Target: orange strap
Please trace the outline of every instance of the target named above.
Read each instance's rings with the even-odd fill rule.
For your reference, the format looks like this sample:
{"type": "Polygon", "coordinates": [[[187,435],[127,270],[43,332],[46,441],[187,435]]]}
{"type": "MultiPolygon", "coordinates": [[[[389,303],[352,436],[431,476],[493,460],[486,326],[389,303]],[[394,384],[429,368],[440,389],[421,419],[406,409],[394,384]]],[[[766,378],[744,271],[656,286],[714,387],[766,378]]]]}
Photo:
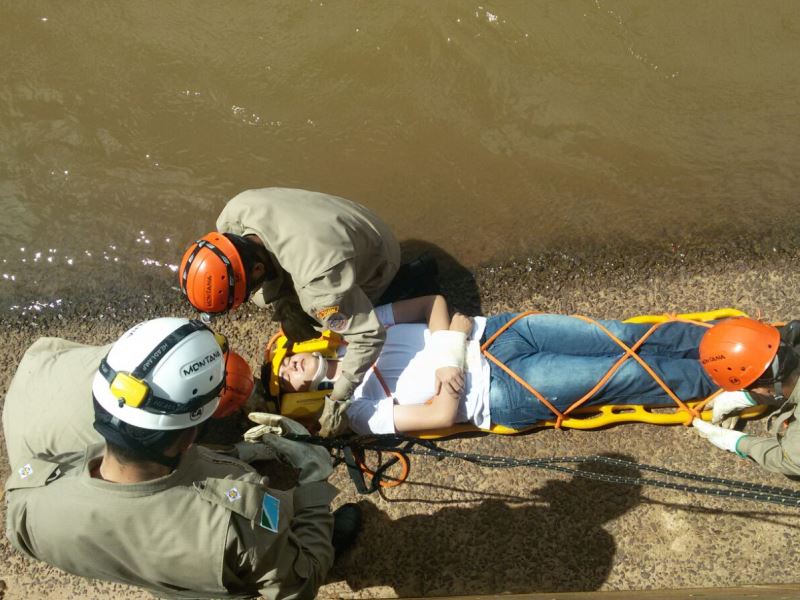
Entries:
{"type": "MultiPolygon", "coordinates": [[[[404,453],[391,450],[386,450],[380,451],[376,450],[378,464],[382,464],[382,452],[392,456],[400,466],[400,473],[395,477],[383,476],[378,479],[377,486],[385,488],[390,488],[395,487],[405,482],[410,472],[410,463],[409,459],[404,453]]],[[[374,479],[377,470],[381,468],[374,470],[367,466],[363,453],[360,453],[355,456],[356,462],[360,470],[366,475],[374,479]]]]}
{"type": "Polygon", "coordinates": [[[494,333],[481,347],[481,351],[487,359],[491,361],[516,381],[552,411],[556,416],[556,428],[561,428],[561,423],[566,416],[589,400],[607,382],[626,360],[632,359],[638,362],[642,367],[676,403],[679,407],[693,417],[697,416],[703,408],[718,392],[708,398],[694,409],[687,406],[667,385],[637,353],[642,344],[652,335],[654,331],[664,324],[674,322],[684,322],[708,328],[713,325],[681,318],[674,315],[669,315],[667,320],[654,324],[636,343],[629,347],[614,335],[604,326],[594,319],[579,315],[570,315],[573,317],[595,325],[613,340],[624,351],[623,355],[593,387],[564,411],[559,411],[539,392],[493,355],[488,349],[497,338],[517,321],[527,316],[545,313],[537,311],[527,311],[517,315],[494,333]]]}
{"type": "MultiPolygon", "coordinates": [[[[381,477],[378,481],[379,486],[385,488],[389,488],[397,486],[403,483],[407,478],[410,471],[410,463],[408,457],[404,454],[400,452],[389,450],[385,450],[386,453],[393,456],[396,462],[400,464],[400,472],[398,476],[387,479],[381,477]]],[[[392,392],[380,371],[377,367],[377,361],[372,367],[373,372],[387,397],[392,397],[392,392]]],[[[355,456],[358,467],[364,474],[374,479],[375,471],[369,468],[366,464],[363,453],[355,456]]],[[[376,451],[377,459],[380,465],[382,459],[382,451],[376,451]]]]}
{"type": "Polygon", "coordinates": [[[378,381],[382,387],[387,397],[392,397],[392,393],[381,373],[377,367],[377,362],[371,367],[378,381]]]}

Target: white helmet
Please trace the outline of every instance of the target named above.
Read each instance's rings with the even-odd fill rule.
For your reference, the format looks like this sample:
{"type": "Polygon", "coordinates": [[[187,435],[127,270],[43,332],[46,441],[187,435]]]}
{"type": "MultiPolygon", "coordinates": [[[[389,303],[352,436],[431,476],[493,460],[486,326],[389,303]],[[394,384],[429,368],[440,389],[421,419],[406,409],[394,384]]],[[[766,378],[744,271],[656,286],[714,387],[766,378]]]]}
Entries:
{"type": "Polygon", "coordinates": [[[210,418],[219,404],[219,396],[225,381],[224,349],[215,334],[200,321],[181,318],[159,318],[140,323],[123,334],[102,361],[93,381],[93,395],[98,404],[119,421],[144,429],[165,431],[190,428],[210,418]]]}

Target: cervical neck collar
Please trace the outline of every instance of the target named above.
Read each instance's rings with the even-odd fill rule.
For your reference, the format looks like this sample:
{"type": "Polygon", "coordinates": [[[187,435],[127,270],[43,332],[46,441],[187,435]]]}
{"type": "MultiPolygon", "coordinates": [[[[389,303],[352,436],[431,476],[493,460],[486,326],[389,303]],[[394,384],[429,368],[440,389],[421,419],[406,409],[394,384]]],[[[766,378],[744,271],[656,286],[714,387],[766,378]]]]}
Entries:
{"type": "Polygon", "coordinates": [[[318,352],[315,352],[311,354],[318,359],[318,366],[314,376],[311,382],[310,390],[313,391],[320,389],[321,384],[333,382],[334,380],[327,377],[328,365],[328,360],[318,352]]]}

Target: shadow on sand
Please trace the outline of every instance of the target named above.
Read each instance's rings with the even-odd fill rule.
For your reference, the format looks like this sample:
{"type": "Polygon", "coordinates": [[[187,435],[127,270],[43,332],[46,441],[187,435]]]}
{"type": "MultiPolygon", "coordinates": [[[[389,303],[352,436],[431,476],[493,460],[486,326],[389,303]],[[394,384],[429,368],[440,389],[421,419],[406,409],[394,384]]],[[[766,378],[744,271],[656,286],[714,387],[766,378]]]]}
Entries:
{"type": "MultiPolygon", "coordinates": [[[[410,515],[391,521],[387,514],[370,501],[360,502],[364,513],[364,529],[356,546],[336,563],[331,580],[345,580],[353,590],[376,586],[389,586],[400,596],[514,593],[596,590],[605,582],[611,569],[616,549],[614,538],[602,527],[605,523],[622,515],[641,501],[641,488],[573,477],[569,480],[550,480],[526,497],[512,503],[491,496],[476,506],[445,507],[429,515],[410,515]],[[495,535],[488,537],[477,536],[476,531],[485,531],[487,521],[492,524],[495,535]]],[[[641,475],[637,468],[590,465],[583,470],[634,477],[641,475]]],[[[627,460],[631,457],[612,455],[627,460]]]]}

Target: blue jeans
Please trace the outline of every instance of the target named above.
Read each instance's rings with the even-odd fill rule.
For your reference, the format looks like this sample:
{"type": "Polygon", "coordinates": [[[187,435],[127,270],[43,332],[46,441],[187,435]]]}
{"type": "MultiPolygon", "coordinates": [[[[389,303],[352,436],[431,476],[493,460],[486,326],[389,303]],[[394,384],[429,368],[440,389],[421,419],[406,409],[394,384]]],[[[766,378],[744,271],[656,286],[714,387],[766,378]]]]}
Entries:
{"type": "MultiPolygon", "coordinates": [[[[612,339],[595,325],[573,317],[550,314],[540,314],[523,317],[501,334],[487,350],[546,398],[557,410],[563,411],[589,391],[624,353],[612,339]]],[[[698,361],[698,345],[706,328],[688,323],[674,322],[660,326],[637,351],[639,355],[681,400],[704,398],[717,389],[698,361]]],[[[554,417],[552,411],[490,360],[490,415],[493,423],[516,428],[554,417]]],[[[583,405],[610,404],[675,405],[674,401],[635,360],[628,358],[607,382],[583,405]]],[[[650,329],[651,324],[634,324],[603,320],[599,322],[624,343],[630,347],[650,329]]],[[[488,338],[516,315],[509,313],[488,318],[484,338],[488,338]]]]}

